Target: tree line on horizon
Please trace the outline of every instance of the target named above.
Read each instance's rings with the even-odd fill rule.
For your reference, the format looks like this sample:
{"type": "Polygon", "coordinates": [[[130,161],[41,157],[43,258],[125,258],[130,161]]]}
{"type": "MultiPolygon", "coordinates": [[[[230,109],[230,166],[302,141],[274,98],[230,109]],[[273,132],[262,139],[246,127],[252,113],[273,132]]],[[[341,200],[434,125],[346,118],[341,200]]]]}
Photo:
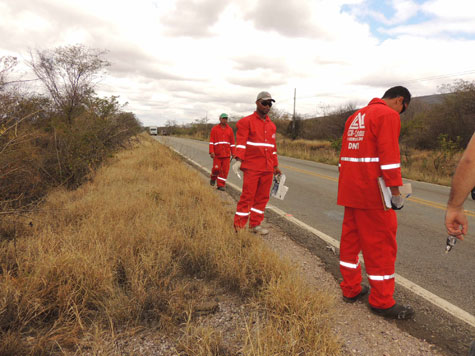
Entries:
{"type": "MultiPolygon", "coordinates": [[[[465,148],[475,130],[475,82],[457,80],[450,84],[443,85],[440,89],[441,93],[434,104],[414,97],[405,113],[401,115],[401,129],[400,142],[405,148],[423,150],[437,150],[442,149],[461,150],[465,148]]],[[[304,119],[302,115],[297,114],[293,121],[291,113],[272,109],[269,115],[277,127],[277,132],[287,139],[324,140],[331,141],[336,149],[340,148],[339,143],[344,130],[345,123],[349,116],[359,109],[354,104],[346,104],[321,117],[304,119]]],[[[169,121],[158,129],[165,130],[170,134],[194,136],[203,139],[207,138],[214,124],[210,124],[207,119],[199,119],[190,124],[179,125],[174,121],[169,121]]],[[[228,124],[235,130],[235,124],[241,117],[231,116],[228,124]]]]}

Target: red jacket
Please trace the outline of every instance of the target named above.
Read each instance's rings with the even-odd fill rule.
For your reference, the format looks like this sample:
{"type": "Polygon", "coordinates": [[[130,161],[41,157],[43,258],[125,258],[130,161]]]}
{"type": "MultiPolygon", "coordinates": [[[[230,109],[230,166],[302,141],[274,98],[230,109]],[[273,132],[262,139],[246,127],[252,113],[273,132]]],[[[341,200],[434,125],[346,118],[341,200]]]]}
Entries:
{"type": "Polygon", "coordinates": [[[227,158],[234,154],[235,150],[235,143],[234,134],[232,128],[228,125],[223,127],[219,124],[213,127],[210,134],[209,154],[214,153],[216,158],[227,158]]]}
{"type": "Polygon", "coordinates": [[[364,209],[383,209],[383,204],[378,184],[377,179],[382,176],[387,186],[402,186],[402,181],[400,165],[400,154],[398,141],[400,132],[400,118],[398,113],[386,105],[383,100],[375,98],[365,107],[350,116],[346,122],[342,142],[339,164],[338,204],[349,207],[364,209]]]}
{"type": "Polygon", "coordinates": [[[241,169],[247,169],[256,171],[273,172],[274,167],[278,166],[278,161],[276,149],[276,126],[266,114],[265,121],[261,119],[255,111],[254,113],[237,121],[236,148],[236,157],[242,160],[241,169]]]}

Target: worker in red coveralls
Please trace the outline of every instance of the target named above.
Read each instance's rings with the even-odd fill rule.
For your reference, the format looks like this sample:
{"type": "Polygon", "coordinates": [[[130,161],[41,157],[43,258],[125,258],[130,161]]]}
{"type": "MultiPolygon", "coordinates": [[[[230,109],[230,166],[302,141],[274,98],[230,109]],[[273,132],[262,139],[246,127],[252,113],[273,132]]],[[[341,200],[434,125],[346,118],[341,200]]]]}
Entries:
{"type": "Polygon", "coordinates": [[[340,246],[340,270],[344,280],[340,284],[345,302],[355,302],[368,293],[369,287],[362,284],[361,267],[358,255],[362,250],[367,275],[371,288],[368,300],[371,309],[375,314],[395,319],[410,319],[415,313],[411,307],[396,303],[393,297],[395,286],[395,263],[397,251],[396,235],[397,221],[395,210],[403,208],[404,202],[398,187],[403,185],[401,176],[399,147],[400,121],[399,115],[405,111],[411,101],[411,94],[405,87],[397,86],[387,90],[381,99],[375,98],[365,107],[359,110],[349,117],[345,125],[339,162],[338,204],[345,207],[340,246]],[[386,186],[390,188],[392,209],[387,209],[384,204],[378,182],[378,177],[382,177],[386,186]]]}
{"type": "Polygon", "coordinates": [[[264,216],[264,211],[270,196],[270,191],[274,175],[281,173],[278,167],[278,161],[276,149],[276,127],[267,114],[275,101],[267,91],[258,94],[256,102],[256,111],[252,114],[239,120],[237,126],[235,159],[241,162],[240,168],[243,172],[243,182],[242,191],[235,215],[234,226],[236,230],[244,228],[249,220],[249,226],[252,232],[264,235],[269,231],[261,226],[264,216]]]}
{"type": "Polygon", "coordinates": [[[210,185],[214,186],[217,179],[217,189],[225,192],[225,186],[229,170],[231,160],[234,155],[235,149],[235,142],[233,130],[227,123],[228,119],[228,114],[222,113],[219,118],[220,123],[212,128],[210,135],[209,152],[210,156],[213,160],[213,165],[210,180],[210,185]]]}

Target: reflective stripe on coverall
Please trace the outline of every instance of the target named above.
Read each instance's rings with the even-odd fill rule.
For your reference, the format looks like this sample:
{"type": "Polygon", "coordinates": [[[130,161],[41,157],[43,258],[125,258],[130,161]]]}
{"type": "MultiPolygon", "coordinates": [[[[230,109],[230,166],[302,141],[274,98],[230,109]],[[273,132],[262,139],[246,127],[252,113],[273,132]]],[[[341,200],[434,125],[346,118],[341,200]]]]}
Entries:
{"type": "Polygon", "coordinates": [[[235,228],[244,228],[250,216],[249,226],[254,227],[260,225],[264,217],[264,211],[270,196],[270,189],[272,184],[273,178],[274,167],[278,166],[278,162],[275,139],[276,129],[275,125],[267,115],[263,121],[256,112],[239,120],[237,124],[236,143],[236,157],[242,160],[241,169],[243,172],[243,184],[241,196],[237,206],[234,222],[235,228]]]}
{"type": "Polygon", "coordinates": [[[366,271],[371,288],[371,292],[369,296],[369,304],[374,307],[384,309],[392,307],[395,303],[393,298],[395,282],[394,278],[397,249],[396,236],[397,224],[396,213],[392,209],[385,211],[381,209],[358,209],[345,207],[340,248],[340,270],[344,280],[340,284],[344,296],[353,297],[359,294],[361,290],[361,268],[358,258],[358,254],[362,249],[366,271]]]}
{"type": "Polygon", "coordinates": [[[234,219],[234,226],[240,228],[244,228],[250,216],[249,224],[250,228],[260,225],[264,217],[264,211],[270,196],[270,190],[273,179],[273,173],[250,170],[244,170],[242,191],[240,199],[237,205],[237,210],[234,219]]]}
{"type": "Polygon", "coordinates": [[[211,179],[213,180],[217,180],[217,186],[220,187],[224,187],[227,179],[230,166],[230,158],[228,157],[223,158],[215,157],[213,160],[213,167],[211,173],[211,179]]]}
{"type": "Polygon", "coordinates": [[[227,179],[230,165],[230,158],[235,152],[235,143],[234,134],[232,129],[228,124],[224,127],[220,124],[213,126],[210,134],[209,153],[214,153],[213,165],[210,178],[213,180],[217,180],[217,187],[224,187],[227,179]]]}
{"type": "Polygon", "coordinates": [[[399,114],[380,99],[373,99],[369,105],[350,116],[345,125],[339,164],[338,204],[344,206],[345,210],[340,247],[340,268],[343,278],[341,288],[344,296],[352,298],[360,292],[361,270],[357,254],[362,251],[371,288],[369,298],[370,305],[376,308],[386,309],[394,305],[394,266],[396,258],[397,246],[396,240],[397,220],[395,212],[391,210],[385,211],[378,183],[378,177],[382,177],[388,187],[402,186],[399,145],[400,120],[399,114]]]}

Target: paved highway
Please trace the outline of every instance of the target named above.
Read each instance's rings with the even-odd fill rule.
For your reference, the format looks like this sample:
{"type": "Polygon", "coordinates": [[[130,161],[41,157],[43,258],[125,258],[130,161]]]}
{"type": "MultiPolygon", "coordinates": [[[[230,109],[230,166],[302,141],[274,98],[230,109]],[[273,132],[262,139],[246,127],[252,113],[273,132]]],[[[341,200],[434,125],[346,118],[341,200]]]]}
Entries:
{"type": "MultiPolygon", "coordinates": [[[[398,212],[398,254],[395,272],[471,314],[475,316],[475,236],[475,202],[468,198],[465,204],[471,233],[463,242],[458,242],[450,253],[445,254],[446,233],[443,222],[445,207],[449,193],[448,187],[403,179],[404,183],[411,182],[413,190],[413,195],[402,210],[398,212]]],[[[344,209],[336,204],[338,172],[337,167],[303,160],[279,156],[279,167],[287,177],[286,184],[289,190],[284,201],[271,198],[271,204],[283,210],[309,225],[339,240],[344,209]]],[[[208,154],[208,142],[172,137],[158,137],[160,141],[170,146],[201,165],[211,170],[212,161],[208,154]]],[[[228,180],[241,187],[243,182],[230,170],[228,180]]]]}

